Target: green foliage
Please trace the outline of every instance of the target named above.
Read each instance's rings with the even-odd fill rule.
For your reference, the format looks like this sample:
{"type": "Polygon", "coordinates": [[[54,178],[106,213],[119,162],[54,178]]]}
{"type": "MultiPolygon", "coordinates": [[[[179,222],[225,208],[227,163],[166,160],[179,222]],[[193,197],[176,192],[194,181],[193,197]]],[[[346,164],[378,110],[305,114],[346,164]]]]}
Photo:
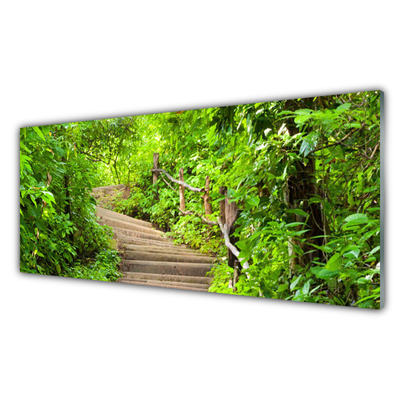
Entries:
{"type": "Polygon", "coordinates": [[[223,245],[223,239],[221,238],[219,229],[216,225],[211,227],[204,224],[199,216],[195,215],[187,215],[180,218],[172,227],[171,233],[167,235],[174,237],[177,244],[186,244],[191,247],[199,250],[204,253],[210,253],[222,256],[227,253],[223,245]]]}
{"type": "MultiPolygon", "coordinates": [[[[95,214],[95,200],[90,196],[91,185],[96,176],[96,172],[93,166],[83,155],[79,153],[71,139],[71,129],[68,124],[21,129],[20,146],[20,267],[22,272],[53,275],[74,276],[74,270],[85,257],[94,256],[100,252],[111,249],[111,233],[109,228],[98,225],[95,214]]],[[[115,260],[110,259],[110,269],[116,266],[115,260]]]]}
{"type": "Polygon", "coordinates": [[[97,254],[94,260],[85,260],[85,262],[80,261],[76,262],[73,269],[69,270],[65,276],[76,278],[104,281],[115,281],[122,277],[122,274],[119,270],[118,266],[121,260],[116,250],[104,250],[97,254]]]}

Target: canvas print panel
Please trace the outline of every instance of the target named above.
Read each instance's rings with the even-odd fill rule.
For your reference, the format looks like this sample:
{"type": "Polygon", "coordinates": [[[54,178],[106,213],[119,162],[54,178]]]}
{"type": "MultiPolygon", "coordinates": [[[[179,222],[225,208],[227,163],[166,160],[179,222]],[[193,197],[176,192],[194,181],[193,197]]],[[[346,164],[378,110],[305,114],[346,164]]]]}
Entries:
{"type": "Polygon", "coordinates": [[[380,123],[381,91],[371,91],[337,95],[249,104],[22,128],[20,137],[20,272],[169,288],[374,309],[381,308],[380,285],[380,123]]]}

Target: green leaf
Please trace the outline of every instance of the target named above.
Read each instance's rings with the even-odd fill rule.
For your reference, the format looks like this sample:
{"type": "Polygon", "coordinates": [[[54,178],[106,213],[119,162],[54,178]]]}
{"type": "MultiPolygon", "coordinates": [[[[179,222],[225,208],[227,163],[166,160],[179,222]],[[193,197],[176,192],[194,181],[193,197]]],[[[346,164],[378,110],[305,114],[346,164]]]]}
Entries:
{"type": "Polygon", "coordinates": [[[303,289],[302,287],[301,291],[303,295],[307,295],[309,292],[310,286],[310,282],[309,280],[303,285],[303,289]]]}
{"type": "Polygon", "coordinates": [[[299,275],[296,280],[291,283],[290,286],[290,291],[293,291],[296,286],[298,283],[302,275],[299,275]]]}
{"type": "Polygon", "coordinates": [[[359,213],[355,214],[353,214],[348,217],[344,220],[347,223],[345,224],[346,226],[353,225],[364,224],[369,222],[369,219],[367,215],[359,213]]]}
{"type": "Polygon", "coordinates": [[[253,206],[258,207],[258,206],[260,202],[260,198],[257,196],[249,198],[246,199],[247,204],[248,204],[253,207],[253,206]]]}
{"type": "Polygon", "coordinates": [[[44,133],[45,134],[49,136],[50,134],[50,127],[48,126],[42,126],[42,128],[41,126],[42,130],[44,133]]]}
{"type": "Polygon", "coordinates": [[[319,135],[317,132],[313,131],[304,138],[300,149],[300,154],[303,154],[305,157],[316,148],[319,139],[319,135]]]}
{"type": "Polygon", "coordinates": [[[294,222],[292,223],[286,224],[285,226],[286,228],[300,226],[300,225],[304,225],[306,223],[302,222],[294,222]]]}
{"type": "Polygon", "coordinates": [[[351,107],[351,103],[346,103],[341,105],[335,110],[338,111],[344,111],[350,108],[351,107]]]}
{"type": "Polygon", "coordinates": [[[295,109],[294,114],[299,115],[309,115],[314,111],[310,109],[298,109],[300,110],[296,110],[295,109]]]}
{"type": "Polygon", "coordinates": [[[308,217],[308,214],[304,211],[300,209],[290,209],[286,210],[286,212],[291,213],[293,213],[300,216],[308,217]]]}
{"type": "Polygon", "coordinates": [[[293,298],[293,301],[302,301],[304,297],[300,290],[297,290],[293,298]]]}
{"type": "Polygon", "coordinates": [[[327,269],[319,267],[312,267],[311,270],[316,276],[316,277],[321,279],[328,280],[340,274],[340,271],[331,271],[327,269]]]}
{"type": "Polygon", "coordinates": [[[373,248],[369,254],[370,256],[374,254],[375,253],[380,250],[380,246],[375,246],[377,247],[373,248]]]}
{"type": "Polygon", "coordinates": [[[329,253],[333,251],[334,249],[330,247],[327,245],[323,245],[321,246],[315,245],[311,243],[310,243],[312,246],[327,253],[329,253]]]}
{"type": "Polygon", "coordinates": [[[330,258],[326,266],[326,270],[327,269],[330,271],[336,271],[340,268],[342,260],[341,259],[342,255],[340,253],[336,253],[330,258]]]}
{"type": "Polygon", "coordinates": [[[279,286],[277,291],[278,293],[286,291],[288,287],[288,283],[283,284],[279,285],[279,286]]]}
{"type": "Polygon", "coordinates": [[[33,127],[33,130],[38,134],[41,139],[45,141],[45,138],[41,130],[37,127],[33,127]]]}

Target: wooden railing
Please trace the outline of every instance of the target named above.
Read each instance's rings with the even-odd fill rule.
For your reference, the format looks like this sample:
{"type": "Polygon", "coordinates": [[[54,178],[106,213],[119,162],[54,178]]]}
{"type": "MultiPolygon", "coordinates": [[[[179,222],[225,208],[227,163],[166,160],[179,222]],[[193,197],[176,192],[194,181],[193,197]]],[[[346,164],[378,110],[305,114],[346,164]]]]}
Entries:
{"type": "MultiPolygon", "coordinates": [[[[228,265],[234,269],[233,289],[234,288],[241,269],[248,269],[248,262],[243,262],[241,266],[239,263],[239,251],[234,245],[235,238],[232,237],[235,227],[235,222],[239,215],[239,211],[236,202],[229,200],[227,193],[227,187],[219,187],[219,194],[224,197],[219,203],[220,209],[220,214],[216,222],[206,217],[213,214],[210,196],[210,184],[211,180],[209,176],[206,176],[204,188],[196,188],[184,182],[184,170],[180,167],[179,174],[179,180],[174,178],[163,169],[159,167],[159,154],[154,152],[153,157],[153,184],[155,184],[162,174],[174,183],[179,185],[179,191],[180,205],[179,210],[182,215],[197,215],[201,218],[203,222],[209,225],[218,225],[223,235],[225,245],[228,250],[228,265]],[[204,201],[204,215],[200,215],[190,210],[186,210],[185,197],[185,189],[200,193],[204,193],[201,197],[204,201]]],[[[163,178],[162,178],[169,187],[174,190],[170,184],[163,178]]],[[[158,201],[158,193],[156,193],[156,198],[158,201]]]]}

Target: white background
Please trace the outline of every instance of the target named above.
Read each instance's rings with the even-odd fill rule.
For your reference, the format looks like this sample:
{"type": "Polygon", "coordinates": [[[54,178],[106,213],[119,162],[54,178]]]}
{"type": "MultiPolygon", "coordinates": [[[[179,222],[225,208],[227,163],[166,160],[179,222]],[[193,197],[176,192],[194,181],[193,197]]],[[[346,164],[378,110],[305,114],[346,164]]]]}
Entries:
{"type": "Polygon", "coordinates": [[[5,399],[225,399],[269,398],[282,399],[399,399],[399,269],[395,254],[398,250],[398,188],[399,43],[398,14],[393,1],[339,1],[326,3],[317,1],[226,1],[204,1],[199,2],[175,1],[68,1],[9,1],[1,6],[1,159],[2,254],[0,286],[1,321],[0,342],[0,396],[5,399]],[[383,159],[386,169],[386,307],[382,312],[228,296],[24,275],[19,273],[18,147],[20,126],[178,110],[374,89],[385,90],[386,146],[383,159]]]}

